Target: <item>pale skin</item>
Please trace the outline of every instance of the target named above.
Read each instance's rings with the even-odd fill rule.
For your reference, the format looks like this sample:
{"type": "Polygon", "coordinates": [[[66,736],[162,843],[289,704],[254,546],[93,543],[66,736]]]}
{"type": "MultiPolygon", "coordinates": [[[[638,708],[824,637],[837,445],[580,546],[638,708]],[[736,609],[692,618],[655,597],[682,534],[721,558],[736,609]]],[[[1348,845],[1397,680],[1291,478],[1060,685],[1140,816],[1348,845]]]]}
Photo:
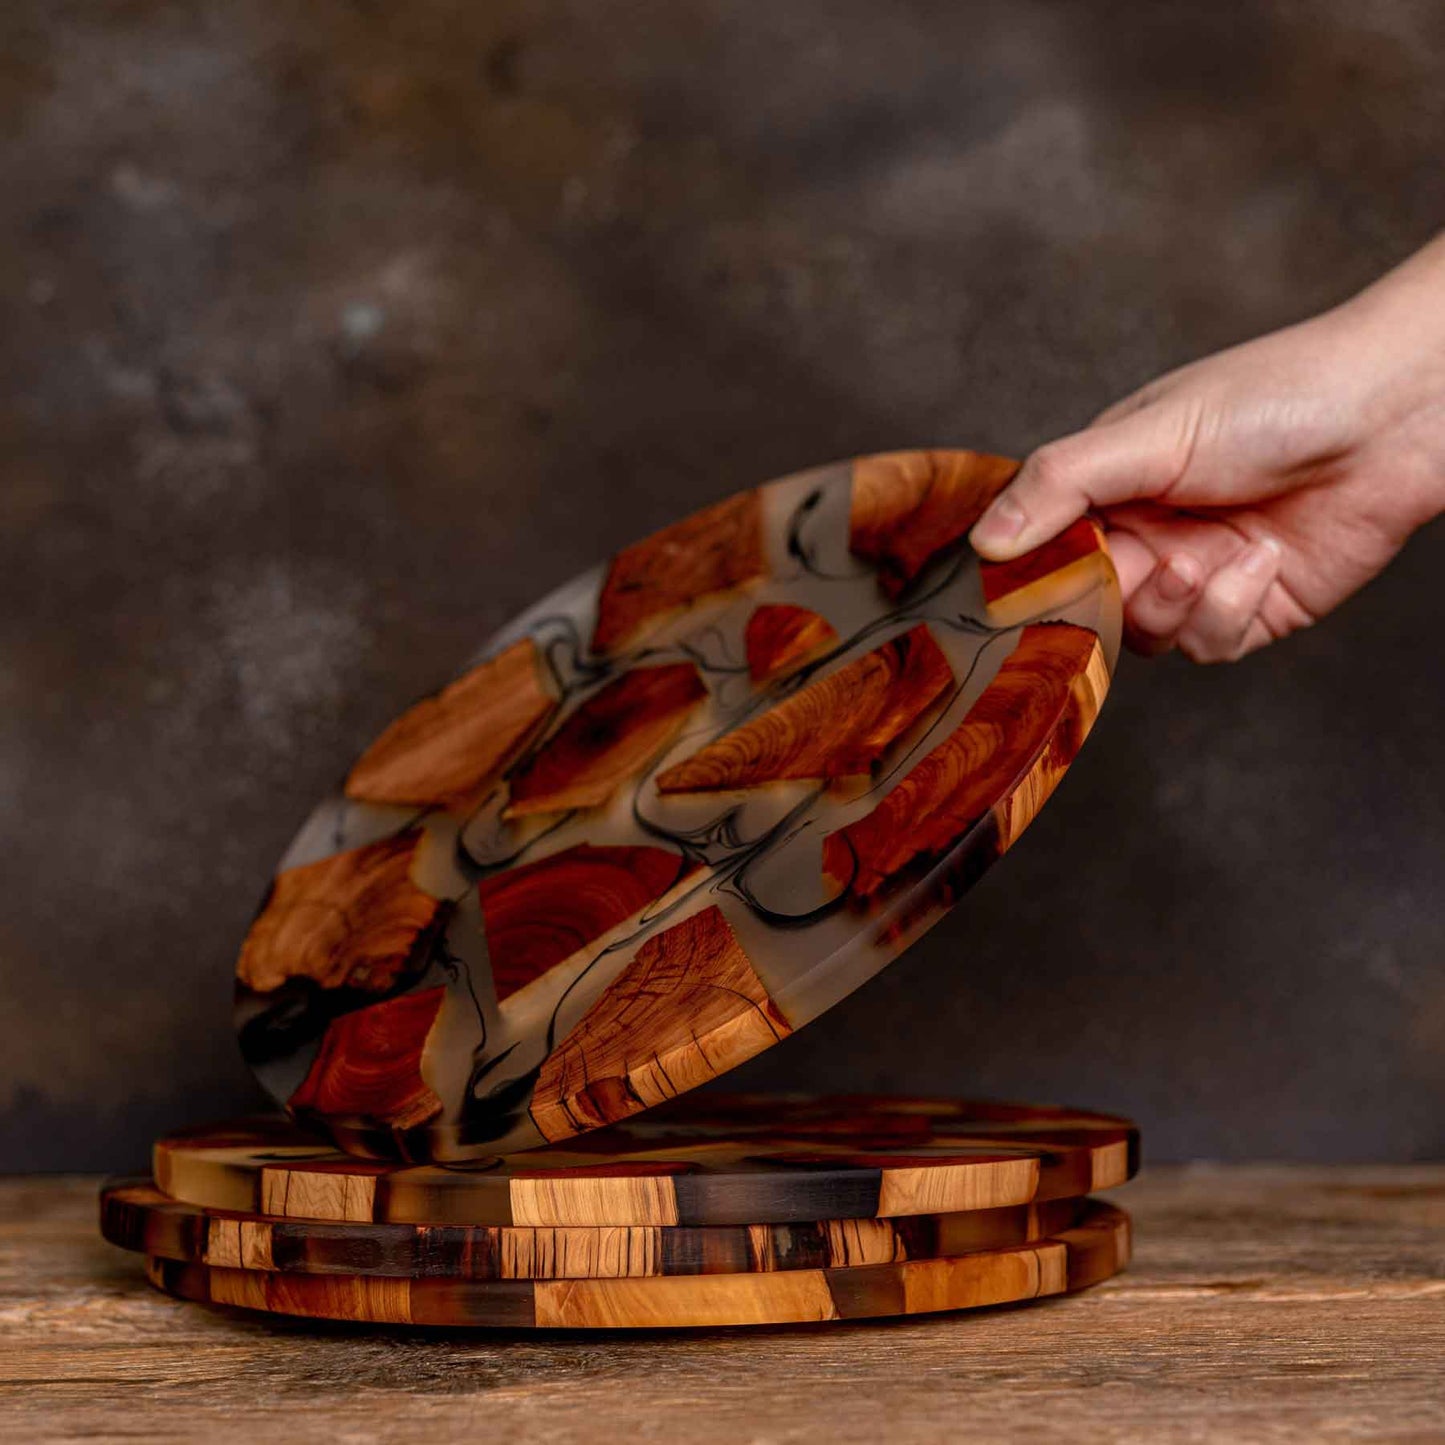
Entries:
{"type": "Polygon", "coordinates": [[[1319,620],[1382,570],[1416,529],[1445,510],[1445,238],[1444,233],[1396,269],[1333,311],[1171,371],[1108,409],[1087,428],[1036,450],[977,525],[970,538],[981,555],[1003,561],[1039,545],[1088,510],[1104,520],[1125,599],[1126,635],[1135,649],[1152,655],[1175,647],[1197,662],[1231,661],[1319,620]]]}

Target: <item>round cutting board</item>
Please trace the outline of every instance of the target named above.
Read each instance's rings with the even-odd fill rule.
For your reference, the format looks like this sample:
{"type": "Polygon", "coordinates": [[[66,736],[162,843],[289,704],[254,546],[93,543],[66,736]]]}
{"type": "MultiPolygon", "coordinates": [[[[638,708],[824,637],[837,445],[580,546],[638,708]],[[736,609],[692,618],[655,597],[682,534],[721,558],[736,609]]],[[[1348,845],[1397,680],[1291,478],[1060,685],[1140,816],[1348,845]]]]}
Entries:
{"type": "Polygon", "coordinates": [[[552,1328],[662,1328],[784,1324],[884,1317],[1012,1303],[1081,1289],[1114,1275],[1129,1262],[1129,1216],[1115,1206],[1091,1200],[1077,1226],[1050,1239],[1019,1247],[941,1258],[852,1267],[668,1278],[501,1281],[320,1276],[213,1267],[154,1258],[146,1260],[149,1280],[160,1289],[186,1299],[308,1318],[453,1327],[552,1328]]]}
{"type": "Polygon", "coordinates": [[[173,1200],[144,1180],[108,1183],[101,1194],[101,1232],[113,1245],[153,1257],[211,1266],[314,1275],[485,1280],[615,1278],[785,1271],[889,1263],[1026,1245],[1071,1228],[1078,1222],[1083,1200],[1059,1199],[1036,1204],[889,1219],[861,1219],[726,1226],[585,1226],[544,1228],[363,1222],[333,1223],[210,1210],[173,1200]]]}
{"type": "Polygon", "coordinates": [[[1098,526],[1087,519],[1014,564],[980,564],[963,538],[1016,464],[966,450],[885,454],[808,472],[741,493],[638,543],[556,591],[486,643],[472,664],[385,729],[303,827],[283,859],[237,960],[237,1022],[244,1054],[274,1098],[357,1153],[452,1162],[573,1138],[669,1100],[771,1046],[865,982],[941,915],[1024,830],[1076,755],[1106,695],[1122,625],[1118,589],[1098,526]]]}
{"type": "Polygon", "coordinates": [[[155,1185],[170,1198],[202,1208],[277,1219],[528,1227],[746,1225],[905,1216],[1008,1207],[1082,1195],[1124,1183],[1138,1167],[1138,1135],[1129,1121],[1100,1114],[1026,1106],[880,1098],[788,1099],[701,1095],[550,1148],[453,1167],[369,1162],[317,1143],[283,1120],[254,1120],[179,1133],[158,1141],[154,1153],[155,1185]]]}

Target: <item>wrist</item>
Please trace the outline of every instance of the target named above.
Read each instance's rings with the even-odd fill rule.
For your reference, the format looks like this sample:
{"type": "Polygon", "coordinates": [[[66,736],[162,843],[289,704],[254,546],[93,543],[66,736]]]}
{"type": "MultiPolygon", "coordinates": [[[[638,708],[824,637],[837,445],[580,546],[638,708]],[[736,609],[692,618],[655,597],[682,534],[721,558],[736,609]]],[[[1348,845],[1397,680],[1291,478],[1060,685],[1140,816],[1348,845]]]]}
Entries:
{"type": "Polygon", "coordinates": [[[1335,327],[1343,363],[1364,388],[1358,395],[1367,446],[1391,475],[1407,534],[1445,512],[1445,236],[1444,232],[1420,252],[1321,320],[1335,327]]]}

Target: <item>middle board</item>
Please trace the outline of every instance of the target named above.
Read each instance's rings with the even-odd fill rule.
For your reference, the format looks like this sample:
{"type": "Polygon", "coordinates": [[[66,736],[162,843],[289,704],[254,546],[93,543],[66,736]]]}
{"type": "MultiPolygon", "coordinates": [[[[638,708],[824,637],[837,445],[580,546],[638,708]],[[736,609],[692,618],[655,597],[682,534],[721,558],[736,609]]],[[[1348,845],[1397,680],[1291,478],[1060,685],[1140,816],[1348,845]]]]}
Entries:
{"type": "Polygon", "coordinates": [[[101,1230],[112,1244],[153,1257],[208,1266],[312,1275],[489,1280],[618,1278],[787,1271],[884,1264],[1024,1246],[1073,1228],[1085,1201],[1064,1198],[1033,1205],[885,1219],[854,1219],[734,1226],[591,1226],[553,1227],[340,1223],[284,1219],[205,1209],[170,1199],[147,1181],[115,1181],[101,1192],[101,1230]]]}

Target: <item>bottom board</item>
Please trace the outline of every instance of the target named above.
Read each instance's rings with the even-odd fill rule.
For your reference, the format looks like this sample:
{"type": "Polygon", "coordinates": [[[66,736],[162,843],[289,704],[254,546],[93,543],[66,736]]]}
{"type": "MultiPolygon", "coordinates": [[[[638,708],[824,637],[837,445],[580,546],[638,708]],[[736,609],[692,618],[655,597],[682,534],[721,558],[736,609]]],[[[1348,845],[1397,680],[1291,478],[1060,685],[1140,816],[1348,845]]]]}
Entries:
{"type": "Polygon", "coordinates": [[[211,1210],[173,1200],[145,1180],[108,1183],[101,1193],[101,1232],[113,1245],[155,1257],[220,1267],[303,1274],[482,1280],[651,1277],[853,1267],[1021,1246],[1048,1238],[1076,1225],[1085,1202],[1077,1198],[1002,1208],[905,1217],[730,1226],[588,1226],[554,1227],[332,1223],[211,1210]]]}
{"type": "Polygon", "coordinates": [[[147,1277],[161,1290],[184,1299],[286,1315],[381,1324],[518,1328],[663,1328],[785,1324],[885,1317],[1012,1303],[1079,1289],[1111,1277],[1126,1265],[1130,1254],[1130,1218],[1116,1206],[1091,1200],[1076,1227],[1033,1245],[940,1258],[876,1265],[796,1271],[632,1279],[490,1281],[297,1275],[147,1258],[147,1277]]]}

